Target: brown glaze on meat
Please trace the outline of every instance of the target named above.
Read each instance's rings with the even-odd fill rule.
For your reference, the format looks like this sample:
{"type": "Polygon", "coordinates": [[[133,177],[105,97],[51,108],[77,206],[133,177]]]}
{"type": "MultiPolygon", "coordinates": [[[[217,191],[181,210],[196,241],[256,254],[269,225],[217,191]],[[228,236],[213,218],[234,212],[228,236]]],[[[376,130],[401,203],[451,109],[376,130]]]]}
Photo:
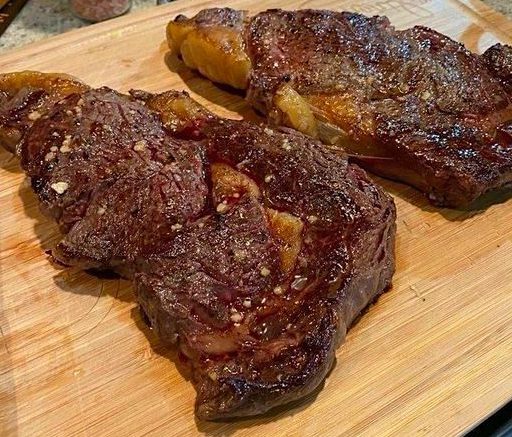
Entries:
{"type": "Polygon", "coordinates": [[[0,141],[4,147],[13,152],[15,147],[19,143],[24,132],[57,101],[71,93],[85,91],[88,87],[77,79],[65,74],[48,74],[31,71],[25,71],[16,73],[3,74],[0,78],[0,141]]]}
{"type": "MultiPolygon", "coordinates": [[[[218,419],[258,414],[306,395],[318,386],[332,366],[336,350],[356,316],[389,286],[394,269],[395,208],[391,198],[374,185],[360,168],[347,162],[346,157],[328,151],[322,144],[302,134],[218,118],[180,92],[169,92],[156,95],[134,90],[129,97],[106,88],[75,92],[58,101],[24,131],[18,151],[44,210],[57,220],[65,236],[52,253],[62,264],[113,269],[134,280],[137,300],[151,327],[163,341],[179,347],[183,361],[191,368],[193,382],[197,390],[196,413],[202,419],[218,419]]],[[[15,102],[22,89],[12,93],[9,102],[15,102]]]]}
{"type": "Polygon", "coordinates": [[[217,82],[226,82],[235,88],[246,89],[250,65],[250,61],[244,50],[243,31],[245,13],[227,8],[206,10],[198,14],[191,23],[184,15],[178,16],[167,29],[168,40],[174,53],[179,53],[188,66],[198,70],[204,75],[217,82]]]}
{"type": "Polygon", "coordinates": [[[383,290],[389,283],[392,271],[393,223],[394,210],[388,198],[366,178],[359,168],[349,165],[344,157],[327,152],[323,146],[300,134],[286,133],[241,122],[225,120],[204,126],[205,143],[211,161],[223,163],[249,177],[259,188],[260,201],[243,186],[237,191],[216,199],[218,205],[227,205],[221,214],[209,216],[182,232],[171,244],[167,251],[148,261],[154,273],[137,276],[137,290],[142,306],[162,338],[188,338],[182,350],[191,361],[198,391],[197,410],[200,417],[215,418],[255,414],[305,395],[317,386],[331,367],[335,351],[355,317],[376,296],[374,290],[383,290]],[[283,271],[278,255],[280,244],[270,223],[269,210],[285,211],[303,222],[299,252],[292,270],[283,271]]]}
{"type": "Polygon", "coordinates": [[[500,44],[496,44],[485,51],[483,57],[487,67],[494,76],[498,77],[509,92],[512,92],[512,47],[500,44]]]}
{"type": "MultiPolygon", "coordinates": [[[[285,11],[269,10],[249,19],[241,31],[251,66],[248,76],[248,101],[256,108],[266,113],[273,123],[288,125],[344,148],[363,166],[381,175],[406,182],[424,191],[434,204],[456,207],[466,206],[484,193],[510,184],[512,177],[512,95],[510,82],[512,73],[511,47],[497,44],[481,56],[472,53],[455,41],[430,29],[418,26],[402,31],[396,31],[385,17],[367,17],[355,13],[314,10],[285,11]]],[[[218,39],[222,17],[230,16],[224,26],[239,28],[245,22],[240,14],[237,26],[233,25],[234,13],[228,14],[222,9],[204,10],[187,22],[181,17],[180,25],[198,29],[205,33],[214,29],[218,39]]]]}
{"type": "Polygon", "coordinates": [[[205,206],[207,189],[203,164],[203,152],[199,144],[177,140],[163,127],[159,116],[134,99],[128,98],[106,88],[71,94],[58,102],[27,131],[20,145],[21,165],[31,178],[32,185],[40,200],[42,208],[57,221],[66,236],[52,254],[64,264],[77,264],[83,267],[122,268],[126,262],[132,262],[141,252],[150,251],[164,238],[173,233],[172,225],[197,218],[205,206]]]}

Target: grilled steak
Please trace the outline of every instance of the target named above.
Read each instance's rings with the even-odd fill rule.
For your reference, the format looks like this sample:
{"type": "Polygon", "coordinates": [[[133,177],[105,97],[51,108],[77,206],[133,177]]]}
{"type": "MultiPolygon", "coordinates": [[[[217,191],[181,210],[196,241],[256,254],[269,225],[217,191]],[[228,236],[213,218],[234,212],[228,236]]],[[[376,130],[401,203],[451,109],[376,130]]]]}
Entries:
{"type": "Polygon", "coordinates": [[[32,125],[25,133],[19,149],[22,167],[31,178],[32,187],[38,196],[44,211],[58,222],[65,236],[52,253],[62,263],[79,265],[85,268],[99,267],[114,268],[119,264],[129,267],[140,253],[152,250],[162,239],[175,232],[172,227],[175,223],[195,219],[204,209],[208,192],[201,145],[177,139],[163,127],[159,115],[146,109],[142,103],[105,88],[90,90],[82,85],[84,91],[73,92],[59,102],[53,91],[55,81],[68,82],[66,78],[50,77],[36,89],[22,87],[10,97],[0,111],[0,132],[16,124],[22,126],[32,125]],[[28,101],[19,97],[29,94],[40,97],[28,101]],[[51,101],[56,103],[51,107],[46,104],[51,101]]]}
{"type": "Polygon", "coordinates": [[[48,77],[39,84],[40,99],[15,107],[27,90],[21,85],[1,88],[5,99],[0,107],[0,133],[17,123],[22,139],[16,150],[45,211],[58,221],[64,236],[51,255],[63,264],[115,270],[134,281],[136,297],[149,324],[164,342],[177,346],[190,369],[197,392],[196,413],[204,420],[257,414],[302,397],[317,387],[333,364],[335,351],[356,316],[389,285],[394,268],[395,211],[393,201],[367,178],[364,171],[305,135],[216,117],[183,93],[171,92],[155,95],[136,90],[127,97],[107,88],[78,90],[49,105],[54,77],[48,77]],[[28,119],[34,108],[45,108],[36,120],[28,119]],[[9,113],[24,115],[11,119],[9,113]]]}
{"type": "Polygon", "coordinates": [[[484,193],[510,184],[512,180],[512,48],[502,45],[494,46],[481,56],[472,53],[453,40],[428,28],[418,26],[402,31],[396,31],[385,17],[368,17],[355,13],[314,10],[285,11],[269,10],[248,19],[244,12],[227,9],[206,9],[190,20],[180,15],[168,25],[168,36],[172,49],[181,55],[186,64],[216,81],[247,89],[247,100],[257,109],[263,111],[274,124],[285,124],[345,149],[363,166],[380,175],[406,182],[424,191],[434,204],[455,207],[467,206],[484,193]]]}
{"type": "Polygon", "coordinates": [[[23,133],[39,118],[44,114],[60,99],[72,93],[86,90],[87,86],[74,78],[61,74],[47,74],[29,71],[12,74],[0,75],[0,105],[1,109],[0,118],[0,141],[5,149],[13,152],[16,145],[20,143],[23,133]]]}

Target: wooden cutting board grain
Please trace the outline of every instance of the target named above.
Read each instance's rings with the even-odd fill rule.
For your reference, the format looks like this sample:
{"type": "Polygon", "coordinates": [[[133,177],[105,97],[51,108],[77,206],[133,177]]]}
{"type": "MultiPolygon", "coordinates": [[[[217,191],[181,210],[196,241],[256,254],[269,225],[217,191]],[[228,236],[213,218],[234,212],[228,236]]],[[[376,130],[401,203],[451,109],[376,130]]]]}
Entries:
{"type": "MultiPolygon", "coordinates": [[[[512,398],[512,202],[506,194],[495,196],[490,207],[472,213],[432,208],[414,189],[390,182],[382,183],[395,197],[398,209],[397,268],[393,288],[378,301],[350,332],[346,343],[337,353],[337,363],[321,391],[306,402],[265,417],[225,423],[199,423],[193,417],[194,388],[176,371],[171,352],[164,349],[140,320],[129,282],[92,276],[79,271],[59,269],[49,263],[44,252],[59,238],[55,226],[39,213],[36,201],[15,159],[2,150],[0,162],[0,435],[35,435],[134,436],[145,434],[172,436],[205,435],[331,436],[338,435],[454,435],[469,429],[512,398]]],[[[106,85],[125,91],[132,87],[158,91],[170,88],[187,89],[202,103],[223,115],[255,117],[242,98],[212,85],[170,57],[164,39],[165,22],[179,13],[191,14],[216,4],[204,0],[177,2],[62,35],[0,56],[0,72],[30,69],[71,73],[95,86],[106,85]]],[[[295,2],[287,0],[278,3],[282,8],[327,8],[388,15],[397,27],[425,24],[466,43],[471,50],[481,51],[497,41],[510,42],[512,23],[475,0],[351,0],[344,1],[322,0],[295,2]]],[[[234,0],[229,6],[254,10],[249,0],[234,0]]],[[[261,0],[259,8],[275,7],[277,3],[261,0]]]]}

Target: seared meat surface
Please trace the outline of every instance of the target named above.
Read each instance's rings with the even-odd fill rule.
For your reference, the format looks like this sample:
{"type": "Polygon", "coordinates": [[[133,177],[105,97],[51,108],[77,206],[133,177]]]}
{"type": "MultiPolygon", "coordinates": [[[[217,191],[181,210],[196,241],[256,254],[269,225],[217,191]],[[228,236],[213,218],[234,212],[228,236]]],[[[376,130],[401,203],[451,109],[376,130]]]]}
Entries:
{"type": "Polygon", "coordinates": [[[168,35],[172,49],[181,55],[186,64],[216,81],[247,89],[247,100],[257,109],[265,113],[274,124],[290,126],[344,149],[361,165],[378,174],[406,182],[424,191],[432,202],[438,205],[457,207],[466,206],[486,192],[508,185],[512,180],[512,55],[510,47],[498,43],[481,56],[471,53],[464,46],[433,30],[418,26],[398,32],[385,17],[367,17],[356,13],[315,10],[268,10],[248,19],[244,12],[227,9],[207,9],[190,19],[180,16],[168,25],[168,35]],[[242,52],[249,61],[235,66],[225,61],[226,57],[242,58],[242,52]],[[238,67],[237,75],[246,79],[234,83],[227,71],[238,67]],[[212,56],[197,59],[192,56],[207,47],[212,56]],[[224,60],[221,64],[212,46],[222,53],[224,60]]]}
{"type": "Polygon", "coordinates": [[[87,86],[76,79],[62,74],[48,74],[29,71],[12,74],[7,74],[0,76],[0,105],[1,109],[0,118],[0,140],[3,147],[13,152],[16,145],[19,144],[24,132],[38,119],[44,114],[60,99],[72,93],[87,90],[87,86]]]}
{"type": "MultiPolygon", "coordinates": [[[[32,187],[39,197],[43,210],[57,221],[66,235],[52,253],[64,264],[77,264],[85,268],[100,267],[114,268],[133,262],[140,253],[153,250],[163,238],[175,232],[172,227],[176,223],[195,219],[204,209],[208,191],[206,181],[202,149],[199,144],[176,139],[163,127],[158,114],[147,110],[142,103],[106,88],[70,94],[56,103],[34,121],[32,127],[26,131],[19,148],[22,167],[31,178],[32,187]]],[[[10,100],[17,103],[19,94],[26,94],[24,87],[10,100]]],[[[43,95],[46,90],[32,91],[43,95]]],[[[33,107],[27,118],[36,111],[33,107]]]]}
{"type": "MultiPolygon", "coordinates": [[[[23,109],[15,107],[26,90],[18,86],[3,89],[4,99],[0,108],[0,130],[3,134],[17,120],[22,141],[15,147],[44,211],[58,222],[64,236],[51,255],[63,264],[115,270],[134,281],[136,297],[151,327],[164,342],[177,346],[190,369],[197,392],[196,411],[201,419],[215,419],[258,414],[306,395],[319,385],[333,364],[335,351],[357,315],[389,286],[394,269],[395,208],[391,198],[371,182],[360,168],[347,162],[345,156],[328,151],[321,143],[301,134],[216,117],[183,93],[171,92],[156,95],[134,90],[128,97],[107,88],[78,90],[53,101],[35,121],[27,117],[42,103],[37,98],[23,109]],[[10,120],[9,113],[24,115],[10,120]]],[[[51,101],[53,77],[48,76],[38,89],[45,102],[51,101]]]]}

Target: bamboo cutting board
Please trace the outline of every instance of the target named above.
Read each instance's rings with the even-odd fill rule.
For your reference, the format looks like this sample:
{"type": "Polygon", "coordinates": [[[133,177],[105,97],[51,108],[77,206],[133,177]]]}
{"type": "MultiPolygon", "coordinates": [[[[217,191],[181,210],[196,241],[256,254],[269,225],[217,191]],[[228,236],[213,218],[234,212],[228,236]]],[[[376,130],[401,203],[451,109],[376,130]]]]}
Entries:
{"type": "MultiPolygon", "coordinates": [[[[489,208],[471,212],[432,208],[415,189],[389,182],[382,183],[394,195],[398,209],[397,268],[393,288],[378,301],[350,332],[346,344],[339,349],[335,367],[322,390],[299,405],[260,418],[224,423],[199,423],[193,417],[194,390],[175,368],[172,351],[165,350],[140,320],[129,282],[108,278],[98,278],[79,271],[52,266],[44,253],[59,239],[55,226],[38,212],[37,202],[15,160],[3,150],[0,159],[0,435],[98,435],[133,436],[145,434],[172,436],[205,435],[333,436],[338,435],[454,435],[469,429],[512,398],[512,225],[512,202],[506,194],[495,196],[489,208]]],[[[56,37],[0,56],[0,72],[30,69],[67,72],[97,86],[104,84],[125,91],[132,87],[158,91],[170,88],[187,89],[203,104],[223,115],[255,117],[241,97],[228,93],[196,75],[168,55],[163,33],[167,21],[179,13],[191,14],[214,4],[205,0],[181,1],[56,37]]],[[[319,7],[388,15],[397,27],[425,24],[466,43],[471,50],[481,51],[499,40],[510,43],[512,23],[475,0],[340,0],[283,1],[278,6],[286,8],[319,7]]],[[[230,7],[252,9],[250,0],[233,0],[230,7]]],[[[277,3],[261,0],[259,8],[275,7],[277,3]]]]}

